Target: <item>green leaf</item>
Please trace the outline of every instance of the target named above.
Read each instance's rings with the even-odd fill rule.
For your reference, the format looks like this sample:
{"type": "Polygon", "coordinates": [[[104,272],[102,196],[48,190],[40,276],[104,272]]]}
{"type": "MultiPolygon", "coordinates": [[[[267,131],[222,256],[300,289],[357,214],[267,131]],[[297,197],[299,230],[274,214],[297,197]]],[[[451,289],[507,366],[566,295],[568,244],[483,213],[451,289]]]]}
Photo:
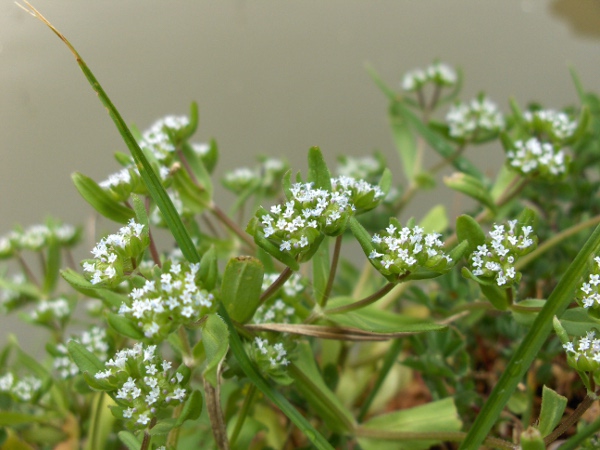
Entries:
{"type": "Polygon", "coordinates": [[[132,194],[133,206],[134,211],[136,216],[136,222],[145,226],[145,232],[148,233],[149,229],[149,223],[146,208],[143,201],[138,195],[132,194]]]}
{"type": "Polygon", "coordinates": [[[440,443],[440,440],[428,439],[418,440],[400,437],[402,432],[411,433],[446,432],[455,432],[460,431],[462,425],[452,398],[447,398],[442,400],[431,402],[424,405],[394,412],[372,418],[361,427],[365,432],[357,431],[359,443],[364,450],[413,450],[428,449],[440,443]],[[390,431],[396,432],[400,435],[397,440],[387,439],[379,439],[375,437],[377,431],[385,432],[390,431]],[[369,437],[360,437],[368,431],[370,431],[369,437]]]}
{"type": "Polygon", "coordinates": [[[199,278],[203,281],[205,289],[212,291],[216,286],[218,275],[218,263],[216,251],[213,244],[203,255],[200,261],[199,272],[199,278]]]}
{"type": "Polygon", "coordinates": [[[358,221],[354,216],[349,219],[349,227],[352,233],[359,243],[365,255],[369,255],[374,248],[372,242],[372,238],[369,233],[358,221]]]}
{"type": "Polygon", "coordinates": [[[397,96],[396,92],[386,85],[376,71],[370,64],[366,64],[365,68],[366,68],[367,72],[371,77],[375,83],[380,89],[389,99],[393,101],[397,100],[397,96]]]}
{"type": "Polygon", "coordinates": [[[140,450],[141,446],[141,442],[130,432],[126,431],[119,431],[118,434],[119,440],[126,446],[128,450],[140,450]]]}
{"type": "Polygon", "coordinates": [[[581,307],[567,309],[560,317],[560,323],[568,335],[575,336],[585,336],[587,332],[593,329],[600,330],[600,322],[590,316],[585,308],[581,307]]]}
{"type": "Polygon", "coordinates": [[[491,210],[492,212],[496,211],[496,206],[487,188],[479,179],[467,174],[457,172],[450,176],[444,178],[444,183],[452,189],[462,193],[474,199],[491,210]]]}
{"type": "Polygon", "coordinates": [[[47,257],[45,262],[44,281],[43,289],[45,293],[51,293],[55,287],[59,277],[61,262],[61,247],[56,238],[52,237],[50,240],[47,251],[47,257]]]}
{"type": "Polygon", "coordinates": [[[413,182],[416,176],[421,170],[419,159],[417,158],[418,150],[414,136],[408,123],[402,116],[397,115],[392,112],[390,115],[390,120],[392,135],[397,152],[401,161],[405,176],[409,183],[413,182]]]}
{"type": "Polygon", "coordinates": [[[388,194],[391,188],[392,182],[392,174],[390,170],[386,167],[383,172],[380,179],[379,184],[378,184],[384,195],[388,194]]]}
{"type": "Polygon", "coordinates": [[[107,322],[109,326],[120,334],[124,336],[129,337],[136,340],[141,340],[145,338],[144,334],[134,323],[125,317],[118,314],[112,313],[108,313],[107,322]]]}
{"type": "Polygon", "coordinates": [[[117,293],[108,289],[99,289],[96,293],[98,297],[100,297],[104,304],[110,308],[114,309],[118,309],[124,303],[129,305],[129,298],[125,295],[117,293]]]}
{"type": "Polygon", "coordinates": [[[176,419],[172,418],[165,418],[167,419],[162,419],[157,422],[156,425],[149,430],[149,434],[152,436],[156,436],[165,435],[169,433],[173,429],[175,425],[176,419]]]}
{"type": "Polygon", "coordinates": [[[50,381],[52,377],[47,369],[36,359],[24,352],[21,348],[17,346],[17,354],[19,363],[23,365],[27,369],[37,377],[43,380],[45,384],[46,380],[50,381]]]}
{"type": "Polygon", "coordinates": [[[314,356],[308,343],[304,341],[299,343],[297,350],[297,357],[295,361],[289,368],[290,375],[295,381],[294,385],[301,395],[311,406],[322,420],[328,429],[334,432],[346,433],[353,429],[354,425],[354,420],[351,414],[345,407],[339,399],[328,387],[325,383],[317,367],[314,356]]]}
{"type": "Polygon", "coordinates": [[[260,304],[260,299],[264,270],[262,263],[256,258],[249,256],[242,256],[235,258],[231,258],[227,264],[225,269],[221,286],[221,300],[231,318],[237,322],[244,323],[251,319],[260,304]]]}
{"type": "Polygon", "coordinates": [[[203,372],[204,377],[215,389],[217,385],[217,373],[218,365],[225,355],[229,346],[229,334],[227,326],[221,318],[215,314],[211,314],[207,318],[202,327],[202,340],[206,354],[206,358],[207,364],[203,372]]]}
{"type": "MultiPolygon", "coordinates": [[[[392,313],[388,311],[384,311],[372,306],[360,309],[360,311],[350,311],[338,314],[327,315],[327,320],[342,326],[353,327],[365,331],[376,333],[409,333],[411,334],[445,329],[446,325],[440,325],[433,322],[410,316],[392,313]]],[[[337,297],[329,300],[328,307],[332,309],[352,303],[355,300],[345,297],[337,297]]]]}
{"type": "Polygon", "coordinates": [[[267,253],[289,267],[294,271],[298,271],[300,267],[298,262],[288,253],[280,250],[279,246],[273,243],[265,237],[263,232],[260,226],[258,226],[258,221],[257,217],[253,217],[248,224],[246,231],[254,237],[254,242],[267,253]]]}
{"type": "Polygon", "coordinates": [[[44,297],[44,294],[33,284],[28,282],[26,283],[16,283],[6,279],[0,277],[0,288],[12,291],[17,292],[22,295],[35,299],[40,299],[44,297]]]}
{"type": "Polygon", "coordinates": [[[318,304],[322,305],[325,292],[329,277],[330,267],[329,250],[329,246],[325,244],[322,244],[314,255],[312,260],[313,278],[313,292],[318,304]]]}
{"type": "Polygon", "coordinates": [[[134,211],[118,203],[92,179],[80,173],[76,172],[72,175],[72,179],[78,191],[83,198],[98,212],[109,219],[119,223],[127,223],[130,219],[134,217],[134,211]]]}
{"type": "Polygon", "coordinates": [[[176,421],[175,426],[178,427],[182,425],[185,421],[190,420],[194,420],[201,416],[200,415],[202,411],[203,401],[201,393],[197,390],[193,390],[191,394],[186,401],[180,414],[176,421]]]}
{"type": "Polygon", "coordinates": [[[517,323],[524,326],[529,327],[533,324],[537,315],[547,300],[539,299],[526,299],[515,304],[511,308],[511,312],[516,322],[517,323]]]}
{"type": "Polygon", "coordinates": [[[430,128],[424,123],[408,108],[406,104],[395,102],[392,107],[392,114],[398,115],[404,118],[415,130],[419,134],[428,142],[431,147],[443,157],[452,160],[452,165],[458,170],[481,180],[484,178],[480,171],[471,163],[462,156],[455,157],[456,149],[451,145],[441,136],[430,128]]]}
{"type": "Polygon", "coordinates": [[[82,373],[86,372],[93,376],[97,373],[105,370],[106,368],[104,364],[91,352],[81,343],[75,340],[70,340],[67,345],[67,347],[69,354],[79,369],[82,373]]]}
{"type": "Polygon", "coordinates": [[[490,191],[490,195],[495,202],[499,200],[501,196],[505,195],[509,187],[514,183],[516,178],[520,176],[518,173],[511,169],[508,165],[504,164],[501,167],[493,185],[490,191]]]}
{"type": "Polygon", "coordinates": [[[485,235],[480,225],[471,216],[465,215],[460,215],[456,221],[456,232],[459,241],[468,241],[469,246],[466,253],[470,255],[478,248],[477,247],[484,244],[486,240],[485,235]]]}
{"type": "Polygon", "coordinates": [[[69,283],[76,291],[80,292],[89,297],[97,298],[99,295],[96,291],[100,290],[105,288],[97,287],[87,280],[84,276],[77,272],[69,268],[61,271],[60,273],[63,279],[69,283]]]}
{"type": "Polygon", "coordinates": [[[507,310],[510,303],[507,294],[507,289],[503,289],[496,285],[489,285],[480,283],[480,289],[484,295],[497,310],[503,311],[507,310]]]}
{"type": "Polygon", "coordinates": [[[444,205],[439,204],[433,207],[420,222],[419,225],[423,228],[428,232],[435,232],[440,233],[446,230],[449,224],[446,209],[444,205]]]}
{"type": "Polygon", "coordinates": [[[558,394],[553,390],[544,385],[543,388],[542,401],[538,427],[537,427],[542,436],[545,437],[550,434],[559,423],[565,410],[567,403],[567,398],[558,394]]]}
{"type": "Polygon", "coordinates": [[[317,147],[311,147],[308,154],[308,182],[314,182],[314,188],[318,188],[331,191],[331,177],[330,172],[323,157],[321,150],[317,147]]]}

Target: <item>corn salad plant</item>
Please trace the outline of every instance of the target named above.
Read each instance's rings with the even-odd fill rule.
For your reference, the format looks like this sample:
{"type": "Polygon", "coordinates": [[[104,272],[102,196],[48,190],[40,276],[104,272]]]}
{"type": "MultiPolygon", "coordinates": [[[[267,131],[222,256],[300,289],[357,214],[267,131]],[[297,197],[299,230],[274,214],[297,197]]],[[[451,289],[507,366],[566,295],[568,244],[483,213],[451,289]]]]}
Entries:
{"type": "Polygon", "coordinates": [[[143,132],[128,127],[94,75],[69,41],[30,4],[23,8],[47,25],[68,47],[121,134],[129,153],[116,153],[120,169],[99,182],[77,172],[73,176],[74,187],[102,220],[103,233],[85,260],[75,264],[71,252],[83,230],[55,219],[27,228],[18,227],[0,238],[0,257],[7,262],[0,275],[0,309],[47,332],[46,358],[28,356],[13,336],[0,355],[0,449],[260,449],[264,448],[375,449],[546,449],[597,448],[600,418],[596,410],[600,381],[600,227],[599,175],[600,159],[600,98],[585,91],[573,72],[579,104],[558,110],[510,99],[507,115],[484,92],[469,101],[460,100],[462,73],[441,62],[406,73],[395,90],[370,69],[370,75],[389,101],[389,118],[399,160],[388,161],[380,154],[359,158],[344,156],[332,171],[318,147],[308,150],[308,171],[302,175],[282,159],[260,157],[255,167],[230,170],[220,182],[237,197],[228,212],[215,202],[213,173],[219,152],[216,142],[198,143],[192,139],[199,123],[196,103],[187,116],[165,116],[143,132]],[[412,201],[439,182],[442,170],[444,186],[473,200],[465,214],[451,219],[443,205],[434,206],[424,217],[405,219],[412,201]],[[484,174],[467,157],[469,149],[488,143],[482,151],[503,152],[506,162],[496,174],[484,174]],[[161,247],[152,234],[165,229],[172,240],[161,247]],[[354,242],[360,254],[342,251],[354,242]],[[425,162],[432,151],[439,156],[429,165],[425,162]],[[37,256],[40,268],[30,267],[37,256]]]}

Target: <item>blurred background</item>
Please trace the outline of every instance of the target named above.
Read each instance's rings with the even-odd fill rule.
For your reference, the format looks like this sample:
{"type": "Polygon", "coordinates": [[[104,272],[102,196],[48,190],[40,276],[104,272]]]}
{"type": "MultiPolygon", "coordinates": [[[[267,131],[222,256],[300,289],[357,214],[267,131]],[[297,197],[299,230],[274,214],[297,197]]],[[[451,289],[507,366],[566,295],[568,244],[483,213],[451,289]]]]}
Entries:
{"type": "MultiPolygon", "coordinates": [[[[410,0],[246,1],[240,0],[167,2],[156,0],[82,2],[37,0],[33,4],[71,40],[128,122],[143,129],[165,114],[186,114],[192,99],[199,103],[201,119],[196,141],[217,140],[222,154],[216,174],[253,163],[258,153],[288,158],[294,169],[305,171],[307,148],[318,144],[332,165],[339,154],[362,156],[378,149],[387,155],[392,172],[399,173],[387,120],[387,103],[364,69],[369,62],[390,86],[398,88],[403,73],[438,58],[465,71],[462,100],[469,100],[482,90],[506,112],[510,95],[522,105],[534,99],[555,110],[578,102],[567,67],[574,66],[586,88],[600,93],[600,0],[430,0],[417,2],[410,0]]],[[[77,170],[99,181],[119,168],[111,155],[126,149],[112,123],[65,46],[48,29],[8,0],[0,0],[0,236],[17,224],[29,226],[51,215],[73,224],[83,224],[92,212],[73,187],[69,175],[77,170]]],[[[504,160],[500,149],[484,147],[469,151],[481,169],[493,174],[504,160]]],[[[434,196],[422,197],[419,210],[408,211],[417,216],[439,202],[439,194],[446,192],[451,219],[461,208],[442,187],[434,196]]],[[[23,341],[32,329],[0,316],[0,346],[9,332],[17,332],[23,341]]],[[[219,190],[225,210],[231,198],[219,190]]],[[[44,343],[23,343],[33,351],[44,343]]]]}

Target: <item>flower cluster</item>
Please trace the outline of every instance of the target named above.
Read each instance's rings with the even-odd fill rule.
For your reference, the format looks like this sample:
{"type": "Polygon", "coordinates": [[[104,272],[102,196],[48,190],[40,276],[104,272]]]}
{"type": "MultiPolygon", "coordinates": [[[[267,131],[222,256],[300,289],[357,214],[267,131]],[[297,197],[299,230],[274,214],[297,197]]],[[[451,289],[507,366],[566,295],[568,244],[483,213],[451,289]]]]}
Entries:
{"type": "Polygon", "coordinates": [[[525,141],[519,140],[514,143],[514,147],[507,152],[507,156],[508,164],[523,175],[528,176],[533,176],[549,180],[557,179],[566,174],[568,165],[570,158],[566,155],[562,149],[555,148],[554,145],[548,142],[540,142],[537,138],[533,137],[525,141]]]}
{"type": "Polygon", "coordinates": [[[77,229],[71,225],[58,223],[50,221],[45,225],[40,224],[31,226],[25,230],[17,229],[0,238],[0,258],[7,258],[12,256],[17,252],[24,250],[36,251],[40,251],[44,249],[52,242],[58,243],[58,245],[68,247],[73,246],[77,242],[79,233],[77,229]]]}
{"type": "Polygon", "coordinates": [[[122,227],[118,233],[110,235],[102,239],[94,248],[91,252],[95,259],[84,261],[83,266],[84,273],[89,279],[92,284],[106,284],[110,286],[116,286],[122,281],[124,276],[131,272],[136,267],[133,265],[149,244],[148,230],[144,230],[144,225],[137,223],[132,218],[126,226],[122,227]]]}
{"type": "MultiPolygon", "coordinates": [[[[141,149],[145,151],[157,164],[158,175],[163,182],[169,179],[177,148],[176,138],[178,134],[185,133],[190,124],[188,117],[184,116],[166,116],[156,122],[144,132],[138,143],[141,149]]],[[[100,182],[99,185],[114,196],[117,201],[127,200],[131,193],[143,194],[147,192],[142,180],[138,169],[131,156],[120,155],[119,160],[124,166],[121,170],[108,176],[106,180],[100,182]]],[[[194,143],[189,146],[194,153],[201,158],[209,152],[210,145],[202,143],[194,143]]]]}
{"type": "Polygon", "coordinates": [[[338,192],[348,198],[353,206],[356,214],[360,214],[376,207],[383,198],[385,194],[379,186],[371,184],[362,179],[357,179],[343,175],[339,177],[331,179],[332,189],[334,193],[338,192]]]}
{"type": "Polygon", "coordinates": [[[222,181],[224,186],[235,194],[240,194],[251,187],[259,188],[267,195],[271,196],[279,193],[280,181],[284,174],[289,168],[288,164],[280,159],[272,158],[262,158],[259,165],[252,169],[245,167],[230,171],[226,173],[222,181]]]}
{"type": "Polygon", "coordinates": [[[39,378],[32,376],[17,377],[13,373],[9,372],[0,377],[0,393],[3,392],[10,394],[15,400],[22,402],[30,402],[40,393],[43,383],[39,378]]]}
{"type": "Polygon", "coordinates": [[[144,348],[142,344],[136,343],[132,349],[125,349],[118,352],[106,364],[106,370],[97,372],[94,376],[97,380],[103,381],[115,387],[111,394],[118,406],[112,410],[116,417],[122,418],[135,428],[142,429],[147,428],[160,411],[183,402],[186,398],[188,393],[184,387],[187,382],[186,377],[180,372],[171,371],[172,363],[165,360],[161,362],[159,357],[156,353],[156,345],[151,345],[144,348]]]}
{"type": "Polygon", "coordinates": [[[287,367],[290,363],[289,356],[289,349],[286,348],[285,337],[283,341],[272,343],[267,338],[261,338],[257,336],[252,343],[251,350],[249,354],[259,368],[268,376],[279,383],[284,384],[288,384],[292,382],[291,378],[287,374],[287,367]]]}
{"type": "MultiPolygon", "coordinates": [[[[2,288],[0,291],[0,313],[6,313],[17,307],[21,305],[25,299],[22,293],[16,289],[2,288]]],[[[20,285],[26,285],[26,279],[23,273],[17,273],[10,278],[9,282],[16,288],[20,285]]]]}
{"type": "Polygon", "coordinates": [[[361,157],[343,156],[340,158],[340,162],[337,168],[337,173],[342,176],[365,180],[369,182],[374,182],[380,178],[385,168],[384,160],[369,156],[361,157]]]}
{"type": "Polygon", "coordinates": [[[595,263],[587,280],[582,283],[580,289],[583,293],[582,298],[578,300],[579,304],[584,308],[588,310],[590,314],[597,318],[600,314],[600,257],[596,256],[594,259],[595,263]]]}
{"type": "Polygon", "coordinates": [[[133,289],[129,296],[130,304],[123,303],[119,310],[119,314],[131,319],[144,333],[147,338],[151,338],[155,342],[164,339],[181,325],[195,322],[213,310],[216,305],[214,301],[214,295],[203,288],[198,276],[199,264],[190,264],[184,262],[177,264],[165,265],[163,273],[151,280],[147,280],[144,286],[133,289]]]}
{"type": "Polygon", "coordinates": [[[50,324],[56,321],[62,322],[71,315],[71,307],[67,299],[60,297],[53,300],[42,300],[37,304],[35,308],[31,313],[31,318],[34,322],[42,324],[50,324]]]}
{"type": "Polygon", "coordinates": [[[600,339],[595,339],[595,332],[591,331],[584,337],[576,339],[572,342],[568,342],[562,345],[567,355],[567,363],[576,370],[584,372],[596,372],[600,367],[600,339]]]}
{"type": "Polygon", "coordinates": [[[189,126],[190,122],[188,116],[167,116],[158,120],[148,129],[143,133],[142,138],[139,142],[140,148],[149,150],[158,160],[165,160],[176,150],[176,146],[172,138],[173,134],[189,126]]]}
{"type": "Polygon", "coordinates": [[[392,219],[390,225],[380,234],[376,234],[371,238],[374,248],[369,255],[370,262],[384,275],[402,276],[421,268],[432,268],[452,262],[452,258],[444,253],[443,248],[444,244],[440,239],[441,235],[437,233],[425,234],[423,228],[416,226],[401,227],[396,220],[392,219]]]}
{"type": "Polygon", "coordinates": [[[468,103],[458,103],[452,106],[447,114],[446,118],[449,128],[449,132],[450,136],[461,140],[472,140],[500,132],[504,127],[504,120],[496,104],[490,101],[487,97],[482,95],[468,103]]]}
{"type": "MultiPolygon", "coordinates": [[[[95,326],[88,331],[82,332],[80,336],[72,338],[84,345],[86,349],[92,353],[102,362],[106,362],[109,348],[105,329],[95,326]]],[[[79,374],[79,369],[69,355],[67,348],[63,343],[56,346],[56,355],[54,358],[53,367],[61,379],[67,379],[79,374]]]]}
{"type": "Polygon", "coordinates": [[[576,121],[572,121],[567,114],[553,110],[547,109],[548,110],[527,111],[522,115],[531,130],[537,135],[545,134],[549,137],[551,141],[558,142],[566,140],[572,137],[576,130],[578,125],[576,121]]]}
{"type": "Polygon", "coordinates": [[[503,225],[494,224],[494,229],[489,232],[490,238],[469,256],[473,275],[495,282],[498,286],[511,285],[518,282],[521,275],[514,267],[519,257],[526,255],[535,249],[537,242],[537,237],[533,233],[532,227],[519,225],[517,220],[508,221],[508,229],[503,225]]]}
{"type": "Polygon", "coordinates": [[[343,232],[349,219],[353,214],[373,208],[380,202],[384,195],[381,189],[362,180],[358,180],[348,177],[331,178],[332,190],[320,189],[315,189],[312,183],[296,183],[291,187],[289,200],[283,205],[279,204],[271,207],[270,212],[260,208],[257,214],[264,237],[278,246],[280,251],[286,251],[294,257],[309,252],[314,242],[319,243],[323,235],[336,236],[343,232]],[[356,206],[355,202],[359,204],[360,208],[356,206]]]}
{"type": "Polygon", "coordinates": [[[403,90],[410,92],[414,92],[423,88],[426,84],[430,83],[436,86],[443,87],[447,87],[454,86],[457,81],[457,75],[453,68],[443,63],[437,62],[424,69],[416,69],[408,72],[403,76],[402,85],[403,90]]]}
{"type": "MultiPolygon", "coordinates": [[[[274,297],[266,303],[261,305],[256,311],[253,317],[253,323],[257,324],[268,323],[290,323],[296,315],[296,309],[288,303],[297,302],[297,297],[305,288],[301,281],[301,276],[295,272],[274,297]]],[[[262,290],[264,291],[278,278],[279,274],[274,273],[265,275],[263,279],[262,290]]]]}

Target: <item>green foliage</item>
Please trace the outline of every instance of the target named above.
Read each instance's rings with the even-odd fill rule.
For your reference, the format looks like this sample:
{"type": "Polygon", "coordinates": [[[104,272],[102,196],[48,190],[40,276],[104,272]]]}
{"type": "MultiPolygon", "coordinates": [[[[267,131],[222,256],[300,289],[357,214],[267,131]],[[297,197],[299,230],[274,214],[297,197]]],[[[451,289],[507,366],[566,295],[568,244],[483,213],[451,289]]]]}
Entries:
{"type": "Polygon", "coordinates": [[[178,449],[205,446],[226,448],[277,448],[292,443],[300,448],[424,449],[453,442],[467,450],[481,447],[542,449],[578,423],[578,433],[566,441],[566,448],[589,445],[600,423],[585,424],[580,415],[596,400],[600,383],[600,305],[600,230],[588,231],[600,222],[598,167],[600,160],[600,100],[572,74],[581,105],[555,111],[534,103],[522,108],[514,99],[506,118],[483,92],[469,102],[461,101],[462,73],[438,61],[425,69],[407,72],[397,93],[370,68],[371,77],[389,101],[390,129],[398,160],[388,162],[380,152],[363,158],[341,156],[339,167],[328,166],[319,147],[309,148],[306,180],[285,161],[261,156],[256,167],[229,171],[220,182],[237,196],[231,208],[220,208],[214,195],[217,142],[193,143],[199,120],[198,106],[192,102],[188,116],[166,116],[144,132],[129,128],[85,62],[60,33],[32,9],[67,45],[116,126],[130,154],[116,153],[121,170],[99,183],[77,172],[72,179],[81,196],[118,231],[102,236],[79,270],[69,254],[81,231],[50,218],[45,225],[15,229],[0,239],[0,258],[8,262],[0,272],[0,312],[13,314],[48,333],[47,358],[38,360],[25,353],[13,338],[0,353],[0,440],[3,449],[44,445],[115,449],[178,449]],[[399,220],[420,192],[439,185],[439,172],[446,167],[454,170],[441,186],[471,199],[470,211],[453,219],[444,204],[431,205],[425,217],[399,220]],[[506,164],[496,173],[483,174],[466,151],[485,142],[506,154],[506,164]],[[69,336],[76,302],[91,305],[80,320],[90,330],[69,336]],[[567,390],[554,376],[572,369],[581,379],[567,390]],[[172,240],[160,247],[151,232],[164,227],[172,240]],[[422,153],[428,146],[441,159],[429,166],[422,153]],[[364,255],[341,252],[350,243],[358,244],[364,255]],[[31,253],[41,261],[38,271],[29,266],[31,253]],[[583,399],[573,413],[566,406],[569,400],[583,399]],[[452,102],[445,119],[439,107],[452,102]],[[529,427],[540,403],[539,419],[529,427]]]}

